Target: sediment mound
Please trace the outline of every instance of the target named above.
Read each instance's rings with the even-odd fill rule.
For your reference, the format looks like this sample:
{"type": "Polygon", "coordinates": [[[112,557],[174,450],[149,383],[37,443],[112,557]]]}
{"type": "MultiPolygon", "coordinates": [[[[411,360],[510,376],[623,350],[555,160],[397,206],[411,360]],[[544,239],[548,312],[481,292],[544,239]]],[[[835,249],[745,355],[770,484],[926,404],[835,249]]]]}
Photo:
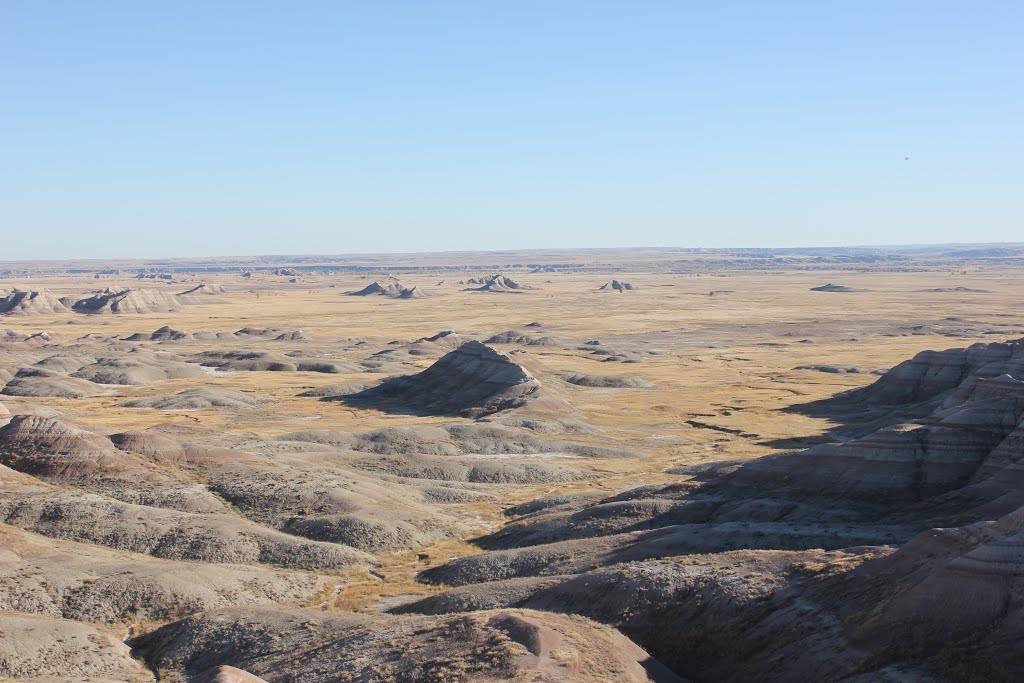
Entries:
{"type": "MultiPolygon", "coordinates": [[[[165,325],[155,331],[149,335],[148,340],[160,342],[167,341],[185,341],[193,339],[193,335],[170,327],[165,325]]],[[[131,336],[128,340],[133,340],[131,336]]]]}
{"type": "Polygon", "coordinates": [[[76,312],[90,314],[141,314],[173,312],[181,310],[181,303],[172,295],[161,291],[128,289],[119,291],[106,289],[90,297],[76,301],[71,308],[76,312]]]}
{"type": "Polygon", "coordinates": [[[195,355],[195,361],[206,367],[214,367],[224,371],[310,372],[332,374],[361,372],[360,370],[347,364],[316,359],[304,359],[278,353],[238,351],[210,351],[195,355]]]}
{"type": "Polygon", "coordinates": [[[327,570],[342,569],[370,563],[370,557],[349,546],[305,539],[261,526],[232,513],[204,514],[123,502],[99,495],[71,491],[54,490],[44,493],[8,494],[0,500],[0,520],[14,526],[50,537],[71,539],[167,559],[223,564],[261,565],[266,564],[309,570],[327,570]]]}
{"type": "Polygon", "coordinates": [[[830,365],[815,364],[811,365],[803,365],[795,367],[794,370],[808,370],[831,374],[859,374],[865,372],[861,368],[849,366],[840,366],[830,365]]]}
{"type": "Polygon", "coordinates": [[[375,296],[398,297],[406,288],[402,286],[399,282],[389,282],[385,286],[376,281],[359,290],[347,292],[344,295],[351,296],[375,296]]]}
{"type": "Polygon", "coordinates": [[[41,368],[22,368],[16,374],[4,387],[0,393],[11,396],[28,397],[83,398],[98,396],[108,392],[105,388],[89,380],[70,377],[59,373],[41,368]]]}
{"type": "Polygon", "coordinates": [[[416,340],[415,344],[429,344],[448,351],[454,350],[464,344],[466,340],[453,331],[445,330],[434,335],[416,340]]]}
{"type": "Polygon", "coordinates": [[[873,407],[876,422],[885,410],[894,423],[856,439],[752,460],[678,472],[690,480],[664,486],[646,486],[602,499],[558,497],[516,509],[521,518],[477,542],[493,552],[462,557],[422,573],[424,580],[464,586],[401,608],[405,612],[437,612],[516,607],[569,611],[617,626],[679,672],[704,680],[739,681],[759,679],[771,668],[775,680],[897,680],[896,672],[925,680],[1015,680],[1024,670],[1011,645],[1023,635],[1015,606],[1024,599],[1017,577],[1024,566],[1024,473],[1019,464],[1024,441],[1024,340],[921,354],[867,386],[842,397],[850,411],[873,407]],[[924,415],[909,424],[894,420],[909,411],[924,415]]]}
{"type": "Polygon", "coordinates": [[[480,283],[479,287],[467,289],[467,291],[498,292],[504,293],[513,292],[518,292],[535,289],[534,287],[523,285],[506,276],[498,274],[481,280],[469,279],[466,284],[475,284],[480,283]]]}
{"type": "Polygon", "coordinates": [[[10,330],[0,330],[0,344],[7,345],[41,346],[50,344],[59,340],[61,336],[47,332],[21,333],[10,330]]]}
{"type": "Polygon", "coordinates": [[[277,437],[278,440],[316,443],[383,455],[399,455],[416,454],[442,456],[526,455],[604,457],[642,457],[641,454],[538,436],[533,430],[490,422],[474,423],[453,423],[436,426],[390,427],[356,433],[321,430],[290,433],[277,437]]]}
{"type": "Polygon", "coordinates": [[[470,682],[534,680],[538,671],[551,671],[543,679],[565,683],[589,683],[596,681],[675,683],[679,681],[627,638],[607,627],[582,619],[536,612],[512,610],[440,617],[339,614],[291,609],[240,608],[203,613],[168,625],[132,641],[133,648],[170,683],[182,683],[214,666],[227,665],[273,679],[276,672],[288,671],[290,677],[309,683],[337,682],[340,671],[352,680],[439,683],[456,680],[470,682]]]}
{"type": "Polygon", "coordinates": [[[278,402],[274,399],[230,390],[207,388],[200,388],[183,391],[172,396],[162,396],[145,399],[139,399],[120,404],[122,407],[139,408],[149,408],[161,410],[207,410],[217,408],[224,408],[236,410],[249,409],[278,402]]]}
{"type": "Polygon", "coordinates": [[[191,563],[167,560],[71,541],[50,538],[0,524],[0,543],[7,555],[0,565],[0,611],[19,611],[38,615],[96,622],[116,622],[129,620],[160,621],[184,618],[197,611],[243,605],[280,604],[300,605],[314,597],[328,581],[314,574],[265,568],[191,563]]]}
{"type": "MultiPolygon", "coordinates": [[[[188,474],[155,466],[140,454],[120,452],[104,437],[81,429],[71,428],[55,419],[31,418],[44,423],[28,427],[17,422],[24,417],[20,416],[0,432],[0,462],[14,470],[53,483],[101,495],[124,502],[196,513],[225,513],[224,504],[188,474]]],[[[18,497],[15,492],[8,491],[14,502],[18,497]]]]}
{"type": "Polygon", "coordinates": [[[599,291],[616,291],[620,292],[631,291],[638,289],[633,284],[626,282],[622,282],[614,279],[608,282],[607,282],[598,288],[599,291]]]}
{"type": "Polygon", "coordinates": [[[100,358],[94,363],[87,365],[72,373],[71,377],[85,379],[98,384],[121,385],[142,385],[172,379],[192,379],[204,377],[205,373],[195,365],[175,360],[159,353],[150,356],[148,352],[137,352],[122,357],[100,358]]]}
{"type": "Polygon", "coordinates": [[[193,678],[189,679],[189,683],[267,683],[264,678],[260,678],[240,669],[229,666],[222,665],[213,668],[193,678]]]}
{"type": "Polygon", "coordinates": [[[376,382],[355,382],[351,383],[325,385],[307,390],[296,395],[300,397],[325,398],[336,399],[340,397],[356,393],[365,390],[370,386],[376,384],[376,382]]]}
{"type": "Polygon", "coordinates": [[[839,395],[836,401],[823,401],[822,405],[839,402],[859,404],[868,407],[890,409],[894,406],[906,406],[913,415],[925,415],[958,386],[969,390],[979,379],[991,379],[1005,374],[1024,379],[1024,339],[1001,343],[976,344],[967,348],[957,348],[940,351],[924,351],[890,369],[871,385],[839,395]]]}
{"type": "Polygon", "coordinates": [[[391,378],[374,387],[342,398],[352,404],[428,414],[459,415],[478,417],[526,405],[543,397],[541,385],[528,371],[510,358],[477,341],[469,341],[447,354],[423,372],[413,375],[391,378]]]}
{"type": "Polygon", "coordinates": [[[0,678],[6,679],[50,683],[69,681],[97,681],[101,683],[153,683],[153,676],[142,663],[132,658],[129,646],[119,641],[115,635],[94,626],[74,621],[9,612],[0,614],[0,678]]]}
{"type": "Polygon", "coordinates": [[[69,312],[67,307],[59,300],[48,292],[42,291],[25,291],[16,289],[5,296],[0,297],[0,315],[24,316],[63,313],[69,312]]]}
{"type": "Polygon", "coordinates": [[[862,292],[868,290],[853,288],[846,286],[829,283],[821,286],[811,288],[810,291],[843,293],[846,292],[862,292]]]}
{"type": "Polygon", "coordinates": [[[0,429],[0,462],[19,471],[35,475],[43,467],[49,468],[56,458],[69,461],[82,458],[119,457],[119,453],[106,437],[69,425],[55,418],[30,415],[13,416],[7,425],[0,429]]]}
{"type": "Polygon", "coordinates": [[[76,371],[87,365],[94,363],[98,360],[95,356],[72,354],[58,354],[43,359],[37,362],[33,367],[60,373],[68,374],[76,371]]]}
{"type": "Polygon", "coordinates": [[[943,287],[920,290],[924,292],[937,293],[990,293],[990,290],[979,289],[960,286],[954,286],[952,287],[943,287]]]}
{"type": "Polygon", "coordinates": [[[411,288],[403,288],[398,294],[396,298],[403,299],[425,298],[429,296],[426,292],[415,286],[411,288]]]}
{"type": "Polygon", "coordinates": [[[220,285],[203,283],[183,292],[178,293],[177,296],[182,297],[217,296],[227,294],[227,289],[220,285]]]}
{"type": "Polygon", "coordinates": [[[311,339],[302,330],[289,328],[265,328],[245,327],[235,332],[233,336],[247,338],[256,337],[278,341],[293,341],[311,339]]]}
{"type": "Polygon", "coordinates": [[[652,388],[654,384],[640,378],[628,376],[612,376],[594,375],[578,373],[573,373],[561,376],[567,382],[579,386],[598,388],[652,388]]]}
{"type": "Polygon", "coordinates": [[[504,332],[496,334],[487,339],[484,343],[491,344],[515,344],[527,346],[554,346],[558,343],[549,337],[535,337],[510,330],[504,332]]]}
{"type": "Polygon", "coordinates": [[[52,482],[106,495],[122,501],[196,512],[223,512],[224,507],[221,501],[187,475],[158,467],[136,454],[119,451],[107,437],[70,425],[56,418],[27,415],[20,415],[12,418],[6,426],[0,429],[0,463],[14,470],[52,482]]]}

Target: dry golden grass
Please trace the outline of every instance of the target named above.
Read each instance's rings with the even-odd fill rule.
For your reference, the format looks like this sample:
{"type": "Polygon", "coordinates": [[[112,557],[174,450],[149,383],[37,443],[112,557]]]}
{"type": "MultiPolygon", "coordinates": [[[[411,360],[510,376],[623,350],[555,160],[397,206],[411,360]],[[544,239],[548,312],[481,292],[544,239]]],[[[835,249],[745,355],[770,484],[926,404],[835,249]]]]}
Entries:
{"type": "MultiPolygon", "coordinates": [[[[583,442],[650,454],[646,459],[566,459],[565,463],[598,473],[595,479],[561,484],[498,487],[498,502],[448,506],[477,532],[503,524],[502,508],[539,496],[567,492],[613,493],[635,485],[673,480],[669,468],[708,460],[757,457],[778,450],[772,442],[822,434],[831,426],[827,421],[780,410],[874,381],[872,374],[829,374],[793,368],[815,364],[857,366],[869,371],[885,369],[925,349],[951,347],[1024,335],[1020,321],[1019,273],[1008,269],[957,275],[942,271],[895,273],[853,272],[744,272],[697,276],[649,273],[512,274],[515,279],[539,289],[518,294],[469,293],[455,282],[478,272],[408,275],[402,281],[433,293],[433,297],[408,301],[342,295],[375,279],[348,275],[305,277],[298,283],[263,274],[249,282],[236,275],[217,275],[204,280],[229,287],[229,295],[173,313],[144,316],[73,316],[6,318],[0,326],[24,332],[47,330],[69,340],[88,333],[124,336],[136,332],[148,333],[165,324],[183,331],[234,331],[244,326],[300,328],[313,338],[307,342],[251,342],[252,349],[337,351],[359,338],[379,346],[394,339],[411,340],[448,329],[482,338],[510,329],[557,339],[557,346],[528,347],[542,382],[567,398],[581,419],[602,431],[578,437],[583,442]],[[569,372],[636,376],[656,384],[650,389],[593,389],[565,384],[557,375],[569,372]],[[601,339],[603,348],[659,352],[637,364],[603,363],[577,349],[590,338],[601,339]],[[611,277],[635,283],[639,290],[619,294],[594,290],[611,277]],[[848,294],[810,292],[810,287],[833,282],[869,291],[848,294]],[[934,334],[934,324],[964,325],[972,329],[960,339],[934,334]],[[923,291],[952,285],[989,290],[985,293],[940,293],[923,291]],[[736,434],[695,426],[690,420],[744,433],[736,434]],[[524,328],[531,320],[545,323],[543,328],[524,328]]],[[[366,430],[387,426],[445,422],[451,419],[394,415],[296,396],[303,390],[327,384],[363,381],[385,375],[243,372],[136,387],[115,387],[110,395],[80,400],[44,400],[99,429],[114,432],[176,422],[203,428],[273,435],[306,429],[366,430]],[[253,411],[163,411],[117,407],[126,400],[174,393],[199,384],[272,396],[280,402],[253,411]]],[[[416,552],[381,556],[378,576],[359,573],[339,577],[345,585],[337,594],[323,597],[330,609],[366,610],[387,598],[432,590],[415,582],[415,573],[454,556],[478,552],[465,539],[440,543],[416,552]]],[[[148,287],[177,292],[190,287],[144,281],[57,276],[10,283],[78,295],[99,287],[148,287]]],[[[160,349],[186,353],[222,347],[217,341],[161,344],[160,349]]]]}

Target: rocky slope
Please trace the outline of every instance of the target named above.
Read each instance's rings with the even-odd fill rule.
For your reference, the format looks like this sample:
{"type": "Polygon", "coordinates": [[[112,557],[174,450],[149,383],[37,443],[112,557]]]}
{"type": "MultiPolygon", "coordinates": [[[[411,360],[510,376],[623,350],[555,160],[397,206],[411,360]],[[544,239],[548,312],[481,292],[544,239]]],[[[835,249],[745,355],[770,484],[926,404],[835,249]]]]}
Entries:
{"type": "Polygon", "coordinates": [[[231,665],[271,681],[300,680],[312,683],[343,681],[431,683],[446,681],[485,682],[503,680],[530,680],[557,683],[676,683],[680,680],[659,666],[642,650],[615,631],[583,619],[524,611],[484,612],[466,616],[440,617],[393,617],[358,614],[328,614],[295,610],[254,608],[203,613],[171,624],[132,642],[138,652],[170,682],[184,681],[216,665],[231,665]]]}
{"type": "Polygon", "coordinates": [[[75,312],[91,314],[144,314],[173,312],[181,309],[181,303],[172,295],[161,291],[128,289],[118,291],[107,289],[88,297],[78,300],[73,304],[72,308],[75,312]]]}
{"type": "Polygon", "coordinates": [[[888,372],[872,385],[837,398],[852,414],[895,423],[853,440],[765,458],[748,463],[682,471],[680,484],[645,488],[602,499],[571,497],[514,509],[519,518],[504,529],[478,541],[492,552],[457,559],[424,574],[424,579],[458,587],[401,609],[432,614],[479,609],[525,607],[581,614],[619,627],[662,661],[698,681],[1017,680],[1024,672],[1024,664],[1010,644],[1022,636],[1024,499],[1020,461],[1024,459],[1024,340],[920,355],[888,372]],[[906,423],[908,413],[922,416],[906,423]]]}
{"type": "Polygon", "coordinates": [[[556,403],[533,375],[509,356],[498,352],[479,342],[469,341],[447,354],[426,370],[418,374],[391,378],[376,386],[342,398],[347,402],[358,405],[427,414],[456,415],[479,417],[507,410],[533,405],[556,403]]]}
{"type": "Polygon", "coordinates": [[[615,291],[617,292],[632,291],[638,288],[631,283],[621,281],[614,279],[605,283],[598,288],[599,291],[615,291]]]}
{"type": "Polygon", "coordinates": [[[25,316],[65,313],[69,310],[58,298],[45,291],[28,291],[16,289],[4,296],[0,296],[0,315],[25,316]]]}
{"type": "Polygon", "coordinates": [[[479,284],[479,286],[474,288],[469,288],[469,291],[492,292],[506,293],[509,292],[520,292],[536,288],[522,284],[504,275],[498,274],[485,278],[479,279],[474,282],[473,280],[468,281],[468,284],[479,284]]]}

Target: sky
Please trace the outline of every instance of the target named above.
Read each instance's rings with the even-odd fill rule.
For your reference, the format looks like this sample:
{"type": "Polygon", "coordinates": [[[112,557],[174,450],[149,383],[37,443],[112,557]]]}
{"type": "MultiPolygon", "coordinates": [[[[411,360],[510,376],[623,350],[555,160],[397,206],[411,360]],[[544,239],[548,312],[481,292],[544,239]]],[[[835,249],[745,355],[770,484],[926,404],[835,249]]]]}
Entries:
{"type": "Polygon", "coordinates": [[[714,1],[461,1],[0,0],[0,260],[384,252],[572,247],[780,247],[1024,240],[1024,2],[1009,0],[714,1]]]}

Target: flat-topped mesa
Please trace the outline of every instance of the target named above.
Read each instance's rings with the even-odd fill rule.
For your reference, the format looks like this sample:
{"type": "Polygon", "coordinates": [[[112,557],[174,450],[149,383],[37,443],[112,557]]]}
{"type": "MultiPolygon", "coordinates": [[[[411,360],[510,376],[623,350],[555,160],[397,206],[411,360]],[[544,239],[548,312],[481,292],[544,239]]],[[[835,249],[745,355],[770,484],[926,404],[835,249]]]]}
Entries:
{"type": "Polygon", "coordinates": [[[127,289],[120,291],[106,289],[91,296],[80,300],[73,304],[72,308],[75,312],[90,314],[136,314],[159,313],[181,310],[182,305],[174,296],[160,291],[127,289]]]}
{"type": "Polygon", "coordinates": [[[27,291],[15,289],[4,296],[0,296],[0,315],[38,315],[58,313],[64,313],[68,311],[67,307],[57,298],[45,291],[27,291]]]}
{"type": "Polygon", "coordinates": [[[622,282],[614,279],[600,286],[598,291],[616,291],[620,292],[627,291],[632,291],[638,289],[632,283],[622,282]]]}
{"type": "Polygon", "coordinates": [[[460,415],[476,418],[502,411],[526,406],[546,397],[538,380],[528,371],[509,357],[477,341],[468,341],[445,355],[424,371],[414,375],[393,377],[376,386],[341,398],[347,402],[404,412],[441,415],[460,415]]]}

